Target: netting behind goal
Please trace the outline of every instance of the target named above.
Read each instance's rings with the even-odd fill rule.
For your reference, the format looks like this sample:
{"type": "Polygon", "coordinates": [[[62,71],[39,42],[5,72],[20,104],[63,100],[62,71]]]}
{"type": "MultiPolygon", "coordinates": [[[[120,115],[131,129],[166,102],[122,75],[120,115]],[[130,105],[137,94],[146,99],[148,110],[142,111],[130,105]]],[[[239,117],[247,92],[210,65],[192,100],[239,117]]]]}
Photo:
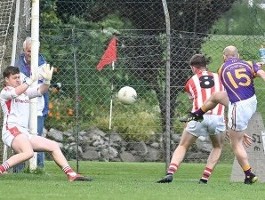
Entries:
{"type": "Polygon", "coordinates": [[[7,48],[7,44],[6,43],[10,26],[12,13],[13,9],[14,0],[2,0],[0,3],[0,65],[2,70],[2,65],[5,53],[7,48]]]}

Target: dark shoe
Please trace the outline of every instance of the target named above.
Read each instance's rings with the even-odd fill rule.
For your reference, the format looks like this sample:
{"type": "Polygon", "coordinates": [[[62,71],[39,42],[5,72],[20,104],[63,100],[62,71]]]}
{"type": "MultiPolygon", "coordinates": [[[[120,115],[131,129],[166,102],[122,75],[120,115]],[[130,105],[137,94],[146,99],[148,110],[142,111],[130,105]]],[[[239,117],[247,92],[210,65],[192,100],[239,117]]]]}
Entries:
{"type": "Polygon", "coordinates": [[[204,179],[200,179],[199,182],[199,184],[207,184],[208,181],[204,179]]]}
{"type": "Polygon", "coordinates": [[[182,122],[197,121],[199,122],[203,120],[203,116],[190,112],[190,113],[187,114],[187,115],[180,118],[179,121],[182,122]]]}
{"type": "Polygon", "coordinates": [[[244,181],[245,184],[252,184],[256,182],[257,182],[258,178],[255,174],[251,173],[251,175],[246,177],[244,181]]]}
{"type": "Polygon", "coordinates": [[[74,176],[68,176],[68,181],[72,182],[75,181],[92,181],[92,178],[83,176],[79,174],[78,174],[74,176]]]}
{"type": "Polygon", "coordinates": [[[169,183],[173,181],[173,175],[171,174],[166,175],[163,179],[162,179],[156,182],[159,183],[169,183]]]}

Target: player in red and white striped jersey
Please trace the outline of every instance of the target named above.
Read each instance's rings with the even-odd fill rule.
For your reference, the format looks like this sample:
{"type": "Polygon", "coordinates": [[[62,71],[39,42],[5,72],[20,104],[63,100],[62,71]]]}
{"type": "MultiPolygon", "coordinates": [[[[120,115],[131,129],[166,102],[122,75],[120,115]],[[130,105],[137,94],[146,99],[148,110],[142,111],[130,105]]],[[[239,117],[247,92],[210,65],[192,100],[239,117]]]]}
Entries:
{"type": "MultiPolygon", "coordinates": [[[[173,174],[178,170],[180,165],[183,160],[186,153],[189,148],[199,137],[204,138],[209,136],[212,143],[213,148],[209,156],[202,176],[198,183],[207,183],[209,178],[221,155],[224,137],[224,133],[226,128],[224,117],[224,105],[218,105],[215,109],[211,110],[203,116],[205,117],[201,122],[193,121],[188,122],[186,127],[183,132],[180,142],[178,146],[174,152],[172,157],[171,162],[167,171],[167,175],[162,179],[157,182],[160,183],[167,183],[172,182],[173,178],[173,174]]],[[[207,61],[204,55],[200,54],[195,54],[190,60],[189,64],[194,74],[187,82],[185,86],[185,90],[190,98],[193,102],[193,106],[192,111],[193,112],[200,108],[207,99],[215,92],[224,91],[224,88],[220,81],[218,74],[207,71],[207,61]]]]}
{"type": "MultiPolygon", "coordinates": [[[[201,70],[197,68],[193,67],[193,68],[195,75],[192,76],[187,82],[185,86],[185,90],[189,96],[190,99],[193,100],[193,104],[192,111],[193,112],[199,109],[208,98],[210,98],[213,93],[221,91],[224,91],[224,88],[220,81],[219,77],[217,73],[213,73],[206,70],[201,70]]],[[[225,114],[224,113],[224,106],[220,105],[217,106],[213,109],[208,111],[208,114],[221,115],[225,114]]]]}

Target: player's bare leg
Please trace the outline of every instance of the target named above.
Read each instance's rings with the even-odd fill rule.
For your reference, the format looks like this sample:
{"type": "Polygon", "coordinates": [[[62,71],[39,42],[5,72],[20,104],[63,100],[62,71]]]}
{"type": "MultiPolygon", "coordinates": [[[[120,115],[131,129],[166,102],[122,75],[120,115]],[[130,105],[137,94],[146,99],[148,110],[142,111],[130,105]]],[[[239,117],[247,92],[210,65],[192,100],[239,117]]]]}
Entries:
{"type": "Polygon", "coordinates": [[[230,139],[231,146],[239,164],[243,170],[246,175],[245,182],[245,184],[251,184],[257,181],[258,178],[251,172],[251,169],[250,164],[248,160],[248,156],[244,146],[244,137],[245,133],[241,131],[234,131],[230,129],[228,130],[230,139]]]}
{"type": "Polygon", "coordinates": [[[224,134],[220,134],[216,135],[210,135],[210,139],[212,143],[213,148],[212,149],[210,154],[207,160],[207,163],[203,172],[203,174],[199,182],[199,183],[203,183],[206,184],[212,173],[221,155],[222,151],[224,138],[224,134]]]}
{"type": "Polygon", "coordinates": [[[32,139],[31,137],[30,142],[32,146],[35,151],[42,151],[49,152],[53,158],[56,164],[67,174],[69,182],[70,181],[90,181],[93,179],[86,177],[82,176],[73,171],[65,157],[62,152],[57,142],[48,139],[43,137],[37,136],[32,136],[32,139]]]}
{"type": "Polygon", "coordinates": [[[31,158],[34,154],[33,150],[29,141],[26,135],[22,134],[18,134],[13,140],[12,144],[12,148],[17,154],[12,155],[9,159],[8,159],[1,165],[0,166],[0,174],[4,173],[5,172],[11,167],[15,166],[15,165],[27,160],[31,158]]]}
{"type": "Polygon", "coordinates": [[[175,150],[172,156],[171,163],[177,163],[175,164],[180,165],[184,158],[186,153],[191,145],[196,141],[197,137],[196,137],[185,130],[184,130],[182,134],[180,142],[178,146],[175,150]]]}
{"type": "Polygon", "coordinates": [[[173,181],[173,176],[174,174],[178,169],[185,156],[186,153],[190,146],[196,141],[197,137],[196,137],[185,130],[184,130],[182,134],[181,139],[179,144],[175,150],[172,156],[170,164],[165,177],[158,181],[156,182],[159,183],[169,183],[173,181]]]}

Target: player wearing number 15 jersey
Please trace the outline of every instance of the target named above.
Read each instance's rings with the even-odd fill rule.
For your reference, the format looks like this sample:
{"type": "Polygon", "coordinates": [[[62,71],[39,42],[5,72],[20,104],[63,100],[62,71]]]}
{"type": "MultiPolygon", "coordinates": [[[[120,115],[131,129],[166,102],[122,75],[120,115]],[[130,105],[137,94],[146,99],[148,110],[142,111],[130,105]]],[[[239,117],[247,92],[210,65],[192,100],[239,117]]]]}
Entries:
{"type": "Polygon", "coordinates": [[[257,105],[257,101],[255,93],[254,82],[254,78],[257,76],[265,77],[264,72],[259,65],[252,62],[247,62],[239,58],[239,55],[236,47],[232,46],[229,46],[224,49],[224,61],[225,61],[218,71],[221,80],[226,90],[229,101],[228,106],[228,127],[234,131],[242,131],[246,129],[249,121],[253,114],[255,113],[257,105]]]}
{"type": "Polygon", "coordinates": [[[252,62],[247,62],[236,57],[231,57],[226,60],[223,65],[219,68],[218,72],[220,75],[221,80],[226,89],[229,100],[232,103],[239,101],[248,99],[254,96],[255,94],[255,90],[253,80],[256,76],[258,71],[261,69],[260,66],[252,62]]]}
{"type": "MultiPolygon", "coordinates": [[[[167,183],[172,182],[173,178],[173,174],[178,170],[180,165],[183,160],[186,153],[189,148],[196,140],[199,136],[208,137],[209,135],[213,147],[207,161],[207,163],[200,179],[199,182],[203,184],[207,183],[221,155],[222,148],[223,144],[223,139],[225,128],[226,130],[224,119],[224,105],[218,105],[217,107],[207,113],[201,123],[195,121],[191,121],[187,123],[187,125],[183,131],[180,142],[178,146],[174,152],[168,169],[165,177],[157,182],[160,183],[167,183]]],[[[224,88],[219,79],[218,74],[207,71],[207,61],[204,55],[200,54],[195,54],[190,60],[189,64],[191,68],[194,75],[188,80],[185,86],[185,90],[193,104],[192,112],[201,107],[206,100],[214,93],[217,92],[224,91],[224,88]]]]}

